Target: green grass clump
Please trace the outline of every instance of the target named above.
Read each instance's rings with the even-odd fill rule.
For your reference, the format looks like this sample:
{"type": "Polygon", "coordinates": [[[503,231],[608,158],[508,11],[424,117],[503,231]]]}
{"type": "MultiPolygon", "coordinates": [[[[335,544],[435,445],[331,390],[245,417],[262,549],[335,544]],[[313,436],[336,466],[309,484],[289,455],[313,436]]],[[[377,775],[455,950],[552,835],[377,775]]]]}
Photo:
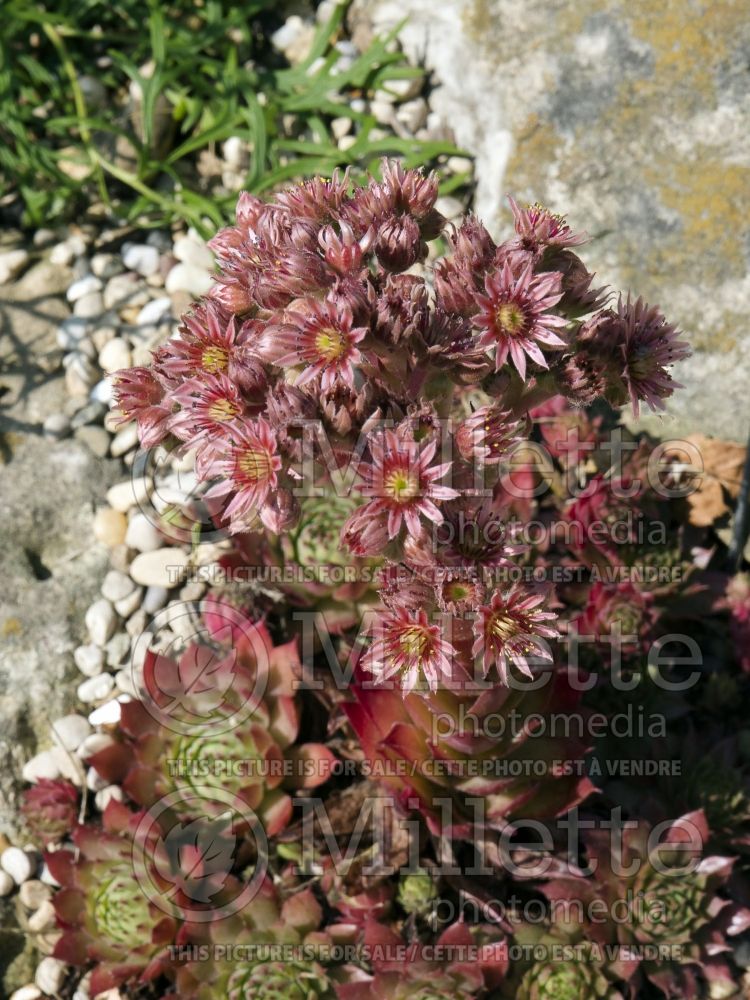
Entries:
{"type": "Polygon", "coordinates": [[[406,165],[429,164],[458,151],[448,142],[425,142],[396,136],[371,138],[375,118],[351,107],[351,99],[422,73],[389,44],[391,37],[379,38],[350,65],[334,45],[340,36],[347,3],[336,6],[328,22],[318,28],[308,57],[291,68],[272,48],[268,37],[284,18],[276,0],[246,0],[242,3],[210,0],[4,0],[0,38],[0,193],[21,195],[26,224],[46,226],[71,217],[97,199],[123,221],[158,225],[181,219],[207,233],[230,218],[237,193],[217,193],[196,168],[199,158],[212,155],[217,145],[232,135],[245,139],[251,154],[243,187],[258,194],[292,178],[331,173],[338,165],[367,170],[384,154],[403,155],[406,165]],[[348,117],[358,124],[355,143],[342,152],[329,132],[333,117],[348,117]]]}

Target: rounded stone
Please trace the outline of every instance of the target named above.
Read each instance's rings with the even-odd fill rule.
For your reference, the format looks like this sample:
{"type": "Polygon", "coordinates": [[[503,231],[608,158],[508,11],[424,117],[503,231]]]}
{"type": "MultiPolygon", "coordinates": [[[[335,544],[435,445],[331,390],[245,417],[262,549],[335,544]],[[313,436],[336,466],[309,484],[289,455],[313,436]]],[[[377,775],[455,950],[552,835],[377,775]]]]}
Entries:
{"type": "Polygon", "coordinates": [[[91,728],[86,718],[74,713],[55,720],[51,726],[54,738],[66,750],[75,752],[91,732],[91,728]]]}
{"type": "Polygon", "coordinates": [[[190,558],[187,553],[181,549],[175,548],[162,548],[150,552],[140,553],[134,560],[130,568],[130,574],[137,583],[149,587],[162,587],[171,588],[181,583],[190,558]]]}
{"type": "Polygon", "coordinates": [[[143,589],[137,586],[131,594],[124,598],[115,602],[115,609],[121,618],[127,619],[139,608],[143,594],[143,589]]]}
{"type": "Polygon", "coordinates": [[[105,673],[101,673],[82,682],[77,689],[77,695],[81,702],[86,703],[93,703],[101,700],[105,698],[111,693],[114,686],[114,679],[111,674],[105,673]]]}
{"type": "Polygon", "coordinates": [[[127,529],[127,520],[121,511],[108,507],[99,509],[95,516],[93,526],[94,535],[98,540],[110,548],[120,544],[124,541],[127,529]]]}
{"type": "Polygon", "coordinates": [[[129,576],[116,570],[110,570],[106,575],[102,584],[101,589],[102,596],[113,603],[117,601],[121,600],[131,594],[135,588],[135,584],[129,576]]]}
{"type": "Polygon", "coordinates": [[[16,885],[21,885],[31,877],[34,872],[34,863],[28,854],[20,848],[12,846],[5,849],[0,856],[0,867],[12,878],[16,885]]]}
{"type": "Polygon", "coordinates": [[[52,895],[50,887],[38,879],[29,879],[20,887],[19,896],[22,904],[29,910],[37,910],[45,901],[49,901],[52,895]]]}
{"type": "Polygon", "coordinates": [[[66,294],[67,302],[74,303],[86,295],[100,291],[103,287],[103,284],[99,277],[92,274],[88,274],[73,283],[67,290],[66,294]]]}
{"type": "Polygon", "coordinates": [[[102,648],[93,644],[80,645],[75,649],[73,654],[75,663],[81,673],[87,676],[94,676],[102,671],[104,660],[104,656],[102,648]]]}
{"type": "Polygon", "coordinates": [[[89,721],[93,726],[108,725],[115,725],[120,721],[121,709],[120,702],[117,698],[106,702],[90,713],[88,717],[89,721]]]}
{"type": "Polygon", "coordinates": [[[112,373],[116,371],[130,367],[131,363],[131,353],[127,343],[121,337],[116,337],[107,341],[99,352],[98,358],[99,364],[103,371],[107,373],[112,373]]]}
{"type": "Polygon", "coordinates": [[[142,606],[147,613],[152,615],[165,606],[169,593],[167,588],[162,586],[152,586],[148,587],[145,593],[142,606]]]}
{"type": "Polygon", "coordinates": [[[116,785],[109,785],[98,790],[95,794],[95,805],[100,812],[103,812],[110,801],[116,801],[121,802],[123,799],[123,793],[121,788],[116,785]]]}
{"type": "Polygon", "coordinates": [[[60,769],[56,755],[50,750],[45,750],[38,753],[24,764],[22,771],[23,780],[31,783],[35,783],[43,779],[55,780],[60,777],[60,769]]]}
{"type": "Polygon", "coordinates": [[[35,983],[43,993],[53,996],[59,993],[64,981],[66,973],[66,967],[65,963],[48,955],[40,961],[35,974],[35,983]]]}
{"type": "Polygon", "coordinates": [[[157,550],[162,544],[161,535],[157,528],[145,514],[138,512],[131,517],[125,536],[125,544],[130,548],[142,553],[157,550]]]}
{"type": "Polygon", "coordinates": [[[6,871],[0,871],[0,897],[4,897],[10,894],[15,887],[15,883],[12,877],[6,871]]]}
{"type": "Polygon", "coordinates": [[[126,268],[146,277],[155,273],[159,266],[159,253],[157,248],[144,244],[132,244],[125,243],[122,249],[122,258],[126,268]]]}
{"type": "Polygon", "coordinates": [[[113,607],[109,601],[102,599],[93,603],[86,611],[84,620],[91,639],[95,645],[104,646],[115,630],[117,622],[117,617],[113,607]]]}
{"type": "Polygon", "coordinates": [[[114,485],[107,491],[107,501],[115,510],[125,513],[131,508],[145,502],[148,498],[153,488],[152,480],[145,477],[137,477],[114,485]]]}
{"type": "Polygon", "coordinates": [[[55,440],[61,440],[69,435],[71,428],[71,423],[69,418],[63,414],[51,414],[44,420],[43,429],[45,437],[55,440]]]}

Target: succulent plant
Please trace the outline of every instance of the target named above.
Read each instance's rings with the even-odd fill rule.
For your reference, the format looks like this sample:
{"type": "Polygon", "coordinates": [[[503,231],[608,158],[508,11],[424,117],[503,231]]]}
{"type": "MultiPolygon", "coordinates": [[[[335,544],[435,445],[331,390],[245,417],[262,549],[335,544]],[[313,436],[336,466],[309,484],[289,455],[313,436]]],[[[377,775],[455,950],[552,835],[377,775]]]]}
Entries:
{"type": "Polygon", "coordinates": [[[186,936],[190,944],[198,947],[197,956],[180,963],[175,972],[174,995],[182,1000],[213,1000],[217,997],[225,997],[229,1000],[331,1000],[334,996],[332,983],[324,965],[331,942],[325,931],[320,929],[323,919],[323,912],[312,891],[298,887],[277,888],[267,876],[250,904],[230,917],[192,927],[186,936]]]}
{"type": "Polygon", "coordinates": [[[669,997],[729,997],[737,992],[737,973],[731,961],[730,939],[750,927],[750,912],[724,896],[733,864],[732,858],[702,855],[702,846],[709,838],[704,814],[699,810],[656,828],[644,821],[628,821],[613,843],[611,830],[595,829],[583,834],[590,864],[594,865],[593,876],[553,880],[540,888],[550,900],[579,900],[586,904],[597,903],[596,918],[590,909],[577,929],[578,936],[601,949],[626,983],[625,995],[636,996],[649,982],[669,997]]]}
{"type": "MultiPolygon", "coordinates": [[[[90,991],[95,995],[129,981],[147,982],[161,974],[170,964],[169,946],[177,939],[179,921],[159,910],[146,895],[136,878],[133,862],[134,842],[141,814],[135,814],[113,799],[104,812],[101,826],[78,826],[73,833],[75,852],[65,849],[47,853],[45,859],[51,873],[62,887],[54,896],[55,911],[62,934],[54,949],[53,956],[78,967],[94,963],[90,991]]],[[[156,839],[143,854],[149,858],[149,878],[166,893],[175,886],[161,873],[167,869],[156,839]]]]}
{"type": "Polygon", "coordinates": [[[514,945],[520,946],[521,957],[512,963],[510,973],[501,988],[501,996],[522,1000],[623,1000],[624,996],[617,984],[627,972],[608,960],[604,951],[587,939],[582,928],[573,926],[552,926],[545,924],[521,924],[514,933],[514,945]]]}
{"type": "Polygon", "coordinates": [[[570,687],[565,671],[550,673],[546,682],[532,690],[494,687],[476,696],[443,688],[433,696],[403,693],[398,689],[374,686],[366,672],[356,668],[350,690],[354,700],[342,706],[360,742],[367,774],[394,790],[405,810],[419,809],[433,830],[449,829],[455,836],[469,836],[474,822],[500,828],[513,818],[542,819],[555,817],[585,799],[594,787],[574,763],[582,761],[586,747],[574,738],[562,738],[534,732],[551,712],[561,716],[574,713],[580,696],[570,687]],[[473,815],[478,800],[484,803],[484,816],[473,815]],[[562,760],[571,764],[564,772],[558,768],[562,760]],[[451,814],[443,815],[448,800],[451,814]]]}
{"type": "Polygon", "coordinates": [[[417,916],[423,916],[429,913],[438,895],[438,891],[433,876],[428,870],[421,869],[417,871],[404,874],[400,880],[398,892],[398,902],[407,913],[417,916]]]}
{"type": "Polygon", "coordinates": [[[326,496],[302,498],[299,504],[299,516],[295,525],[288,531],[276,536],[268,536],[268,559],[272,566],[278,566],[283,573],[279,586],[292,606],[311,608],[324,617],[326,629],[333,634],[338,634],[357,624],[366,608],[378,599],[374,589],[375,568],[380,560],[357,558],[341,545],[340,536],[342,527],[357,505],[352,499],[331,494],[326,496]]]}
{"type": "Polygon", "coordinates": [[[145,808],[171,793],[177,793],[172,810],[181,819],[189,820],[222,813],[231,804],[240,813],[252,809],[270,837],[280,832],[292,815],[291,789],[317,786],[328,779],[334,757],[321,743],[295,744],[300,724],[294,686],[299,661],[295,642],[275,647],[265,626],[257,625],[235,640],[231,654],[222,655],[209,646],[189,645],[177,662],[149,651],[144,664],[144,683],[151,700],[133,700],[122,706],[119,741],[89,758],[89,764],[110,781],[121,781],[126,792],[145,808]]]}
{"type": "Polygon", "coordinates": [[[71,782],[60,779],[42,779],[24,791],[21,812],[28,827],[34,837],[46,847],[50,844],[60,842],[77,824],[79,808],[79,797],[78,790],[71,782]]]}
{"type": "Polygon", "coordinates": [[[336,987],[338,1000],[448,1000],[477,1000],[488,995],[503,981],[507,968],[507,951],[502,936],[496,929],[478,925],[473,927],[459,921],[445,929],[434,943],[415,941],[407,942],[395,931],[371,919],[365,923],[361,954],[368,958],[373,972],[350,975],[349,980],[336,987]]]}

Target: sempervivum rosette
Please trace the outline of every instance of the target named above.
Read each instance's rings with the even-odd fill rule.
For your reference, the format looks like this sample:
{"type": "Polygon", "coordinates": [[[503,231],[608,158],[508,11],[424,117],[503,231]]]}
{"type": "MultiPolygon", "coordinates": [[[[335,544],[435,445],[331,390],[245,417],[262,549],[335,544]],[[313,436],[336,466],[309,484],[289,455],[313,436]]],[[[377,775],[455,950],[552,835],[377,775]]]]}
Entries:
{"type": "Polygon", "coordinates": [[[522,924],[514,930],[513,946],[518,948],[520,957],[513,962],[511,972],[502,986],[501,995],[514,1000],[612,1000],[625,1000],[619,984],[630,975],[631,968],[610,960],[604,950],[589,940],[584,927],[571,919],[561,926],[542,924],[522,924]]]}
{"type": "Polygon", "coordinates": [[[405,809],[417,807],[433,830],[468,836],[474,822],[502,829],[511,818],[548,819],[561,814],[587,797],[594,787],[580,769],[586,747],[576,738],[551,736],[544,720],[554,713],[564,717],[579,711],[580,694],[572,689],[564,671],[549,675],[547,684],[526,691],[515,688],[495,688],[478,695],[443,688],[428,695],[401,692],[398,688],[374,685],[361,665],[355,671],[351,692],[354,699],[342,706],[360,741],[365,772],[394,790],[405,809]],[[478,801],[482,800],[483,816],[477,815],[478,801]]]}
{"type": "Polygon", "coordinates": [[[697,811],[654,827],[644,821],[629,821],[618,831],[595,829],[583,834],[593,876],[553,880],[540,888],[545,896],[558,904],[577,900],[583,903],[585,915],[580,930],[619,971],[627,997],[640,996],[650,982],[668,997],[728,997],[736,994],[737,974],[732,962],[731,938],[750,928],[750,912],[724,896],[734,859],[701,854],[710,837],[704,813],[697,811]]]}
{"type": "Polygon", "coordinates": [[[241,813],[252,809],[270,837],[281,831],[292,817],[291,792],[296,788],[315,787],[328,779],[334,757],[323,745],[314,743],[296,744],[299,728],[299,709],[295,699],[294,682],[298,674],[299,660],[295,642],[275,647],[265,626],[259,623],[235,640],[232,652],[217,655],[212,646],[189,645],[177,662],[149,651],[144,668],[144,680],[148,698],[123,704],[119,741],[90,757],[89,764],[110,781],[120,781],[129,796],[146,808],[174,792],[173,812],[183,820],[224,813],[228,803],[241,813]]]}
{"type": "Polygon", "coordinates": [[[229,1000],[333,1000],[335,995],[330,971],[324,966],[331,943],[328,933],[320,929],[323,919],[323,910],[310,889],[278,887],[265,877],[250,904],[232,916],[191,927],[187,935],[190,944],[196,946],[195,957],[182,962],[176,970],[173,996],[185,1000],[213,1000],[220,997],[229,1000]]]}
{"type": "Polygon", "coordinates": [[[341,545],[340,534],[342,526],[355,507],[355,502],[345,496],[328,495],[302,498],[299,504],[299,520],[289,531],[274,537],[269,535],[268,562],[280,571],[278,585],[293,606],[313,609],[324,618],[326,628],[333,634],[341,632],[357,624],[366,608],[376,600],[373,579],[378,560],[357,558],[341,545]]]}
{"type": "Polygon", "coordinates": [[[76,825],[79,809],[79,797],[78,790],[71,782],[60,779],[42,779],[24,792],[24,799],[21,812],[27,825],[35,838],[45,846],[61,841],[76,825]]]}
{"type": "MultiPolygon", "coordinates": [[[[177,939],[179,925],[175,918],[162,912],[145,894],[135,875],[133,861],[134,845],[141,816],[113,799],[104,812],[101,826],[78,826],[73,834],[75,851],[61,849],[47,854],[45,859],[52,875],[63,886],[54,896],[55,911],[62,934],[54,949],[54,956],[73,965],[82,966],[94,963],[91,984],[92,996],[128,981],[147,982],[161,974],[170,964],[169,946],[177,939]]],[[[149,858],[149,879],[165,893],[174,889],[175,883],[163,875],[170,867],[161,850],[157,835],[152,832],[148,843],[141,844],[143,855],[149,858]]]]}
{"type": "Polygon", "coordinates": [[[470,926],[458,920],[444,930],[433,944],[417,940],[408,942],[394,931],[370,918],[365,924],[362,945],[362,954],[372,967],[372,972],[349,975],[349,980],[337,987],[337,1000],[478,1000],[489,995],[502,981],[507,969],[507,950],[500,931],[484,925],[470,926]]]}

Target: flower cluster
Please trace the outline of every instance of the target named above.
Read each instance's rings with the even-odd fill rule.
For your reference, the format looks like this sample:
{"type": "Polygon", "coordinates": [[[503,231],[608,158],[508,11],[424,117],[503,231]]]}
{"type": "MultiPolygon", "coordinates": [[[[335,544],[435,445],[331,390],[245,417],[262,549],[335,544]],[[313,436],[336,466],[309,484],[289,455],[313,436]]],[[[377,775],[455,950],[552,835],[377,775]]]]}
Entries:
{"type": "MultiPolygon", "coordinates": [[[[80,856],[60,861],[62,954],[103,966],[97,985],[164,974],[175,997],[467,1000],[729,996],[739,977],[729,947],[748,927],[741,870],[748,853],[747,749],[738,737],[710,754],[673,748],[690,773],[661,794],[661,779],[618,774],[618,764],[669,763],[655,721],[739,710],[747,665],[747,581],[717,568],[711,540],[687,527],[683,501],[658,486],[681,480],[676,458],[651,469],[646,436],[628,433],[619,452],[612,451],[613,405],[662,409],[677,385],[671,367],[690,352],[657,308],[600,287],[578,253],[586,238],[544,206],[510,203],[514,232],[499,244],[474,215],[451,227],[438,212],[438,178],[387,161],[362,187],[340,174],[282,190],[269,202],[243,193],[234,224],[215,236],[216,282],[146,367],[116,374],[115,395],[123,419],[137,421],[144,448],[164,442],[192,453],[207,508],[232,545],[222,547],[220,568],[278,570],[278,586],[233,585],[210,595],[208,627],[227,602],[253,609],[252,642],[233,632],[230,648],[189,647],[178,661],[148,654],[141,697],[124,704],[117,738],[87,763],[142,810],[166,799],[182,835],[220,817],[222,802],[257,815],[269,842],[270,869],[248,907],[217,922],[159,922],[148,901],[133,901],[119,855],[129,824],[121,807],[108,813],[98,855],[87,825],[72,834],[80,856]],[[711,634],[710,685],[691,691],[679,653],[654,663],[647,653],[717,611],[726,618],[711,634]],[[587,915],[533,923],[523,917],[464,919],[463,906],[505,903],[520,886],[521,901],[582,903],[587,915]],[[389,827],[386,873],[368,865],[381,845],[356,813],[366,797],[391,801],[416,844],[389,827]],[[607,810],[625,809],[626,830],[619,855],[608,838],[585,834],[564,851],[560,829],[579,807],[589,831],[607,810]],[[515,864],[537,857],[521,833],[525,822],[542,838],[550,873],[541,880],[515,864]],[[323,799],[330,828],[317,833],[294,810],[313,791],[323,799]],[[368,844],[339,865],[332,844],[365,825],[368,844]],[[99,912],[93,887],[105,861],[114,870],[113,899],[99,912]],[[208,949],[206,959],[164,960],[165,941],[208,949]],[[308,689],[294,690],[302,669],[297,643],[306,613],[314,618],[314,638],[301,647],[308,689]],[[642,734],[621,739],[612,722],[639,709],[642,734]],[[251,959],[225,959],[228,944],[270,947],[251,959]],[[489,872],[484,883],[452,867],[470,859],[489,872]],[[648,835],[662,823],[668,847],[654,851],[648,835]],[[335,945],[355,946],[343,962],[331,957],[335,945]],[[624,923],[611,915],[639,900],[624,923]],[[681,844],[688,826],[701,843],[681,844]]],[[[28,816],[38,835],[59,842],[74,823],[69,791],[56,785],[29,795],[28,816]]],[[[234,824],[241,848],[215,900],[251,883],[262,859],[251,829],[234,824]]],[[[180,845],[170,867],[155,850],[157,872],[187,896],[196,879],[179,867],[193,856],[180,845]]]]}

